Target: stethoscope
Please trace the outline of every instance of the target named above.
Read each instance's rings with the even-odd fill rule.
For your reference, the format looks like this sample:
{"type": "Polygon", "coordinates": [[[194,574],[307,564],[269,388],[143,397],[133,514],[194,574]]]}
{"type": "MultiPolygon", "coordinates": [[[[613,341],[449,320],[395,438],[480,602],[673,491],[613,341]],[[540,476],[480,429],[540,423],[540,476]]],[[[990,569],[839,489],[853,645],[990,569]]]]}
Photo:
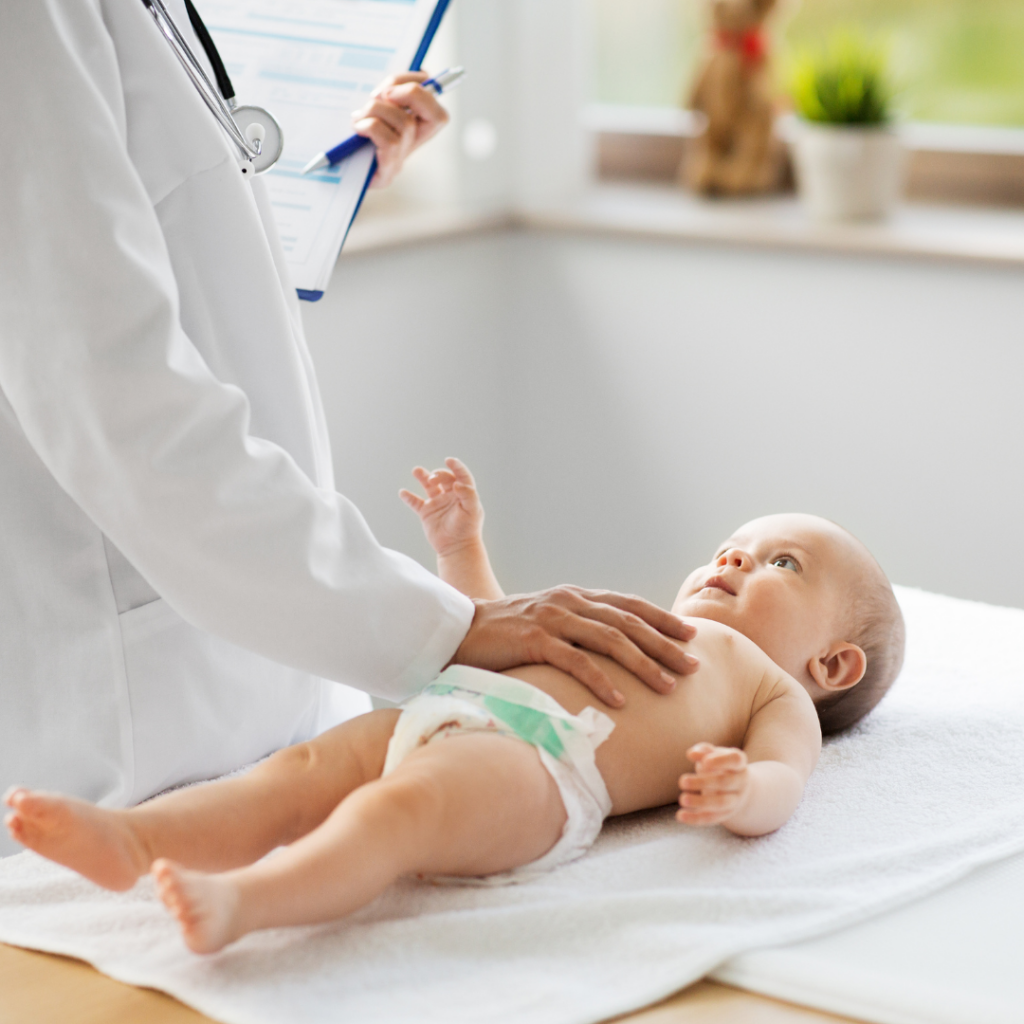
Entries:
{"type": "Polygon", "coordinates": [[[243,159],[241,169],[243,174],[260,173],[271,167],[280,158],[283,148],[283,133],[278,123],[270,113],[259,106],[237,106],[232,84],[214,42],[191,1],[185,0],[189,19],[214,71],[217,86],[212,83],[172,20],[162,0],[142,0],[206,105],[237,148],[243,159]]]}

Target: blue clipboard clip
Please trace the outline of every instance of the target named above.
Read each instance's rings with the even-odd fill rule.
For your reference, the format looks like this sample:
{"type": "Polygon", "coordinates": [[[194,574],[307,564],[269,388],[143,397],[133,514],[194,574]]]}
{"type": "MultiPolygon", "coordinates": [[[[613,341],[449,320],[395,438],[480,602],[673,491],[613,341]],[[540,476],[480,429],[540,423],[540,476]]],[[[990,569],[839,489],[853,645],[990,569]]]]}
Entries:
{"type": "MultiPolygon", "coordinates": [[[[410,71],[419,71],[451,0],[438,0],[410,66],[410,71]]],[[[377,169],[377,163],[375,158],[370,167],[356,206],[346,232],[345,238],[360,209],[370,183],[377,169]]],[[[313,302],[319,301],[324,295],[323,291],[296,289],[298,297],[301,301],[313,302]]],[[[354,136],[344,141],[341,145],[352,144],[353,148],[345,155],[350,155],[370,141],[364,137],[354,136]]],[[[443,83],[438,91],[444,90],[443,83]]],[[[341,242],[343,248],[345,239],[341,242]]],[[[437,79],[443,77],[438,74],[437,79]]],[[[460,73],[457,79],[461,77],[461,68],[460,73]]]]}

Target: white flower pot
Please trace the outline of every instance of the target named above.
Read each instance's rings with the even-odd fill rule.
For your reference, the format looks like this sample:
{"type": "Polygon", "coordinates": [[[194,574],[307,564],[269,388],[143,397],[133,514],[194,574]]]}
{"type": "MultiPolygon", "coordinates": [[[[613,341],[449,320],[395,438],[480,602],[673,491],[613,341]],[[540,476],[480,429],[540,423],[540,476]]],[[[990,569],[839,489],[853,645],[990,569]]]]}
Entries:
{"type": "Polygon", "coordinates": [[[822,221],[842,221],[880,219],[886,217],[896,205],[902,190],[905,165],[905,152],[898,133],[893,128],[831,125],[800,121],[793,142],[793,155],[799,191],[812,217],[822,221]]]}

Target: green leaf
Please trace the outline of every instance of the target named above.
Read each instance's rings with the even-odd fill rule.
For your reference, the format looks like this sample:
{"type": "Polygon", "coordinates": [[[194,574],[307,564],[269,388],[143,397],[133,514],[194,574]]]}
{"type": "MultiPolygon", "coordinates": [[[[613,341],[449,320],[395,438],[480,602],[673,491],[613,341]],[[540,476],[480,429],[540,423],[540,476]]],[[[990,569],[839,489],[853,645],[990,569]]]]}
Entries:
{"type": "Polygon", "coordinates": [[[884,46],[868,40],[857,30],[846,28],[835,31],[824,45],[815,49],[805,48],[794,59],[790,76],[792,97],[798,114],[807,120],[821,123],[853,125],[885,125],[892,119],[893,97],[887,74],[887,52],[884,46]]]}

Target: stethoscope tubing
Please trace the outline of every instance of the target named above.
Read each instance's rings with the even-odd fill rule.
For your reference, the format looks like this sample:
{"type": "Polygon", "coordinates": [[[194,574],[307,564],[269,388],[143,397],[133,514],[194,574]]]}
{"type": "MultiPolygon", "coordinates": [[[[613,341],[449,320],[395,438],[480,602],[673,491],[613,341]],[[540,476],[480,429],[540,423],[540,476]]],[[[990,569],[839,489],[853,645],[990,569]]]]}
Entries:
{"type": "Polygon", "coordinates": [[[180,33],[161,0],[142,0],[162,34],[168,42],[183,68],[212,114],[247,161],[251,162],[260,155],[260,149],[250,143],[241,132],[232,115],[231,107],[210,80],[180,33]]]}

